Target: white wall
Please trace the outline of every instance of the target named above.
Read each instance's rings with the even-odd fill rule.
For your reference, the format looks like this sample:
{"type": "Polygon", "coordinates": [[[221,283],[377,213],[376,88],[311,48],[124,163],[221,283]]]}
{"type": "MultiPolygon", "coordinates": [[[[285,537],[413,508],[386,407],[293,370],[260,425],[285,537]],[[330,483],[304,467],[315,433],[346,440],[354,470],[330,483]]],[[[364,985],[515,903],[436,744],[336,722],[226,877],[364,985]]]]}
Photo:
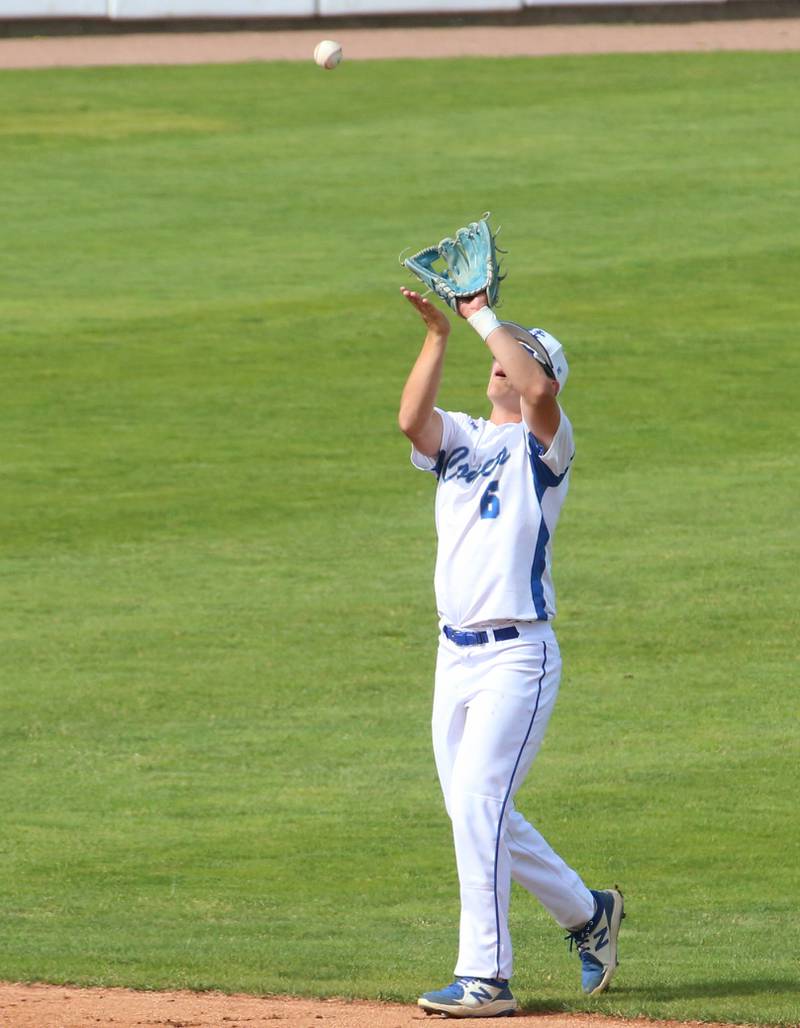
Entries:
{"type": "MultiPolygon", "coordinates": [[[[665,0],[0,0],[0,19],[31,17],[107,17],[115,20],[210,17],[262,17],[287,16],[298,17],[372,14],[477,12],[482,11],[511,11],[533,6],[605,3],[661,3],[665,0]]],[[[705,0],[677,0],[684,3],[701,2],[705,0]]],[[[721,4],[727,0],[715,0],[721,4]]]]}
{"type": "Polygon", "coordinates": [[[113,19],[150,18],[239,17],[309,16],[316,14],[316,0],[107,0],[108,15],[113,19]]]}
{"type": "Polygon", "coordinates": [[[41,17],[106,17],[108,5],[107,0],[0,0],[0,18],[41,17]]]}
{"type": "Polygon", "coordinates": [[[519,10],[522,5],[521,0],[318,0],[319,15],[369,14],[384,13],[446,13],[450,12],[519,10]]]}

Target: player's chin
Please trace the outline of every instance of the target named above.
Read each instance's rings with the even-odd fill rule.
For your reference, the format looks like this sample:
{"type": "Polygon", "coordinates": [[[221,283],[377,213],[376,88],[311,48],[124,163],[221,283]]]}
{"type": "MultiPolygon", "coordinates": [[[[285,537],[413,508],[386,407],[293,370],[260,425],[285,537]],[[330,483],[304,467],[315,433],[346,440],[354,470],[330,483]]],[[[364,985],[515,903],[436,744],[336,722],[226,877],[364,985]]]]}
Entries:
{"type": "Polygon", "coordinates": [[[491,401],[517,395],[515,391],[504,377],[493,376],[488,383],[486,394],[491,401]]]}

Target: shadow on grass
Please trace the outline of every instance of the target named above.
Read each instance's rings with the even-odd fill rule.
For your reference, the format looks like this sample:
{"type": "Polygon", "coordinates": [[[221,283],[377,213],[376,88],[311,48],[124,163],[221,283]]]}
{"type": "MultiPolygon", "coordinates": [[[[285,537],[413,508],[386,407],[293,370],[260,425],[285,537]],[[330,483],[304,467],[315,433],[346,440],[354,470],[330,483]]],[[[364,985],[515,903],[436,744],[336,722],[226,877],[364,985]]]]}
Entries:
{"type": "Polygon", "coordinates": [[[690,997],[694,998],[756,995],[763,994],[800,994],[800,982],[794,979],[778,979],[755,978],[751,979],[707,981],[688,981],[666,985],[644,985],[636,987],[613,986],[609,995],[639,997],[645,997],[655,1000],[667,1001],[690,997]]]}
{"type": "Polygon", "coordinates": [[[707,999],[770,994],[775,995],[800,995],[800,982],[790,978],[780,979],[752,978],[754,979],[690,981],[668,985],[647,985],[628,987],[615,983],[607,994],[592,1001],[587,996],[584,1000],[586,1005],[578,1003],[574,1006],[543,997],[519,996],[521,1008],[519,1014],[524,1015],[563,1014],[567,1011],[573,1012],[594,1010],[598,1013],[604,1013],[604,1000],[614,1000],[635,999],[639,1001],[664,1002],[686,999],[707,999]]]}
{"type": "Polygon", "coordinates": [[[784,979],[755,978],[742,980],[737,982],[677,982],[669,985],[613,986],[609,991],[608,996],[654,999],[666,1002],[671,999],[701,998],[718,998],[728,996],[746,996],[800,994],[800,982],[788,978],[784,979]]]}

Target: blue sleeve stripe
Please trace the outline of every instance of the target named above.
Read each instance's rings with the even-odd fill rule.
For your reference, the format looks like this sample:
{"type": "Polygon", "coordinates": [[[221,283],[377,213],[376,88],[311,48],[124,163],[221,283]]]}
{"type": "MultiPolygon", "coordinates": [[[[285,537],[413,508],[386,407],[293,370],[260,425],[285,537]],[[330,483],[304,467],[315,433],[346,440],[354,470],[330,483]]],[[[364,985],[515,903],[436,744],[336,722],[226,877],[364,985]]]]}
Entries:
{"type": "Polygon", "coordinates": [[[537,496],[540,501],[545,489],[558,486],[563,480],[567,474],[573,458],[571,457],[566,469],[562,474],[556,475],[541,459],[543,449],[532,432],[528,432],[528,450],[537,496]]]}

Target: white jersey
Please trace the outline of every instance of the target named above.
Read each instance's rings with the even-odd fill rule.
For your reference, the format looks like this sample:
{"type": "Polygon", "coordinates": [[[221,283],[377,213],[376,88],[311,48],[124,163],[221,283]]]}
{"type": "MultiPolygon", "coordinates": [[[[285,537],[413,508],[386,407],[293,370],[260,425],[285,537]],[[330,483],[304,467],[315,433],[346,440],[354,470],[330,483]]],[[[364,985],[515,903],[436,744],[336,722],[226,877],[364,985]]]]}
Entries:
{"type": "Polygon", "coordinates": [[[546,452],[523,422],[499,425],[461,413],[445,412],[436,407],[443,420],[443,435],[438,459],[430,458],[413,448],[411,461],[417,468],[435,473],[438,481],[435,508],[438,548],[435,576],[436,601],[441,622],[463,629],[510,621],[550,621],[555,615],[555,597],[551,575],[551,547],[556,524],[568,489],[569,471],[574,454],[573,429],[563,410],[556,435],[546,452]]]}

